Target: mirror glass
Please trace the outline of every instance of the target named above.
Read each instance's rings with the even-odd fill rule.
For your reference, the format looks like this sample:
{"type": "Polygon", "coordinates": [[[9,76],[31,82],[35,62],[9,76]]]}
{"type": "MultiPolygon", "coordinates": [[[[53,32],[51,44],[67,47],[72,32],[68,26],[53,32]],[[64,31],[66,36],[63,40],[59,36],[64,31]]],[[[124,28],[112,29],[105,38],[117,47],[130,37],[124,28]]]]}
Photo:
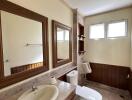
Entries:
{"type": "Polygon", "coordinates": [[[64,59],[69,59],[69,34],[70,34],[69,30],[65,30],[60,28],[57,28],[57,61],[66,60],[64,59]]]}
{"type": "Polygon", "coordinates": [[[9,76],[13,74],[19,73],[24,71],[33,69],[38,68],[43,66],[43,57],[42,40],[42,23],[26,18],[16,15],[3,11],[1,11],[1,18],[2,32],[3,50],[4,74],[5,76],[9,76]]]}

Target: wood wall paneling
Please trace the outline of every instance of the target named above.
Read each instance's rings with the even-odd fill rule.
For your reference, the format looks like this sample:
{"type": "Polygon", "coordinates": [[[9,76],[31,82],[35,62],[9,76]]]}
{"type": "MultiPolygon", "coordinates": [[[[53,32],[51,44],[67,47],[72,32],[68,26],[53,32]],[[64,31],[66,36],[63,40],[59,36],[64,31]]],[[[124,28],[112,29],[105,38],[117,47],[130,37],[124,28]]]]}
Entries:
{"type": "Polygon", "coordinates": [[[76,66],[77,64],[77,35],[78,21],[78,14],[77,9],[73,9],[73,57],[74,61],[73,59],[73,65],[76,66]]]}
{"type": "Polygon", "coordinates": [[[69,96],[64,100],[75,100],[75,95],[76,97],[75,89],[74,92],[73,90],[71,94],[69,94],[69,96]]]}
{"type": "Polygon", "coordinates": [[[43,66],[43,62],[39,62],[35,63],[24,65],[11,68],[11,74],[13,74],[25,71],[29,70],[33,70],[33,69],[45,66],[45,63],[43,66]]]}
{"type": "Polygon", "coordinates": [[[129,90],[132,98],[132,72],[131,70],[130,75],[129,86],[129,90]]]}
{"type": "Polygon", "coordinates": [[[91,61],[90,65],[92,69],[92,73],[87,75],[87,79],[91,81],[93,81],[105,84],[106,85],[107,85],[118,88],[127,90],[128,89],[128,85],[129,79],[127,77],[129,73],[130,69],[129,67],[120,66],[112,65],[102,64],[96,63],[92,63],[91,61]]]}

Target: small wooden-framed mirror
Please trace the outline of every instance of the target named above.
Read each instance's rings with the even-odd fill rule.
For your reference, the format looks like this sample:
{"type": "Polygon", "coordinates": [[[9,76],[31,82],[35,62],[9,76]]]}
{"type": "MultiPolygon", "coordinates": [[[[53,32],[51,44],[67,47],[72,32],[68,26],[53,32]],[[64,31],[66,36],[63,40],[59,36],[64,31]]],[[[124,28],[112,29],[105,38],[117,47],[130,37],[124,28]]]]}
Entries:
{"type": "Polygon", "coordinates": [[[61,65],[63,65],[72,61],[72,29],[69,27],[63,24],[53,20],[52,23],[52,42],[53,58],[53,67],[57,67],[61,65]]]}
{"type": "Polygon", "coordinates": [[[46,71],[49,69],[48,64],[48,59],[49,61],[48,54],[48,34],[47,36],[48,28],[48,18],[46,17],[29,10],[10,2],[6,0],[0,0],[0,88],[2,88],[15,83],[23,80],[30,77],[46,71]]]}

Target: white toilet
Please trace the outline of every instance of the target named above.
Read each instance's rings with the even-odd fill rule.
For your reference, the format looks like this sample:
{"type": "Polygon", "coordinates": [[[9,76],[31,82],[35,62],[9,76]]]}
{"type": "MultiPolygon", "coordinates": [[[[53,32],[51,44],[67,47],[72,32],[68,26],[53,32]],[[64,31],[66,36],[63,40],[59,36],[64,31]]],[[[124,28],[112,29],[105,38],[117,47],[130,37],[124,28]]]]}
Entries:
{"type": "Polygon", "coordinates": [[[76,96],[77,94],[80,98],[78,99],[83,100],[102,100],[102,95],[100,93],[93,89],[83,86],[84,87],[78,86],[76,88],[76,96]]]}
{"type": "Polygon", "coordinates": [[[102,100],[102,95],[100,93],[93,89],[83,86],[82,87],[78,85],[78,71],[76,70],[73,71],[67,74],[67,79],[69,83],[76,85],[76,96],[77,94],[80,98],[78,99],[83,100],[102,100]]]}

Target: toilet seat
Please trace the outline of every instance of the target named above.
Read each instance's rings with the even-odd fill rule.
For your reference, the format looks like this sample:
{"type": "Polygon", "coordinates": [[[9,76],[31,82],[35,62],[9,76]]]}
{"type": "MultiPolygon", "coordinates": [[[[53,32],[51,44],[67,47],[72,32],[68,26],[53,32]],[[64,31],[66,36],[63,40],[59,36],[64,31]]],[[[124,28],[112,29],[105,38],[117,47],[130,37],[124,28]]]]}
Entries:
{"type": "Polygon", "coordinates": [[[100,93],[93,89],[83,86],[84,87],[78,86],[77,86],[76,90],[76,94],[82,98],[81,100],[102,100],[102,95],[100,93]]]}

